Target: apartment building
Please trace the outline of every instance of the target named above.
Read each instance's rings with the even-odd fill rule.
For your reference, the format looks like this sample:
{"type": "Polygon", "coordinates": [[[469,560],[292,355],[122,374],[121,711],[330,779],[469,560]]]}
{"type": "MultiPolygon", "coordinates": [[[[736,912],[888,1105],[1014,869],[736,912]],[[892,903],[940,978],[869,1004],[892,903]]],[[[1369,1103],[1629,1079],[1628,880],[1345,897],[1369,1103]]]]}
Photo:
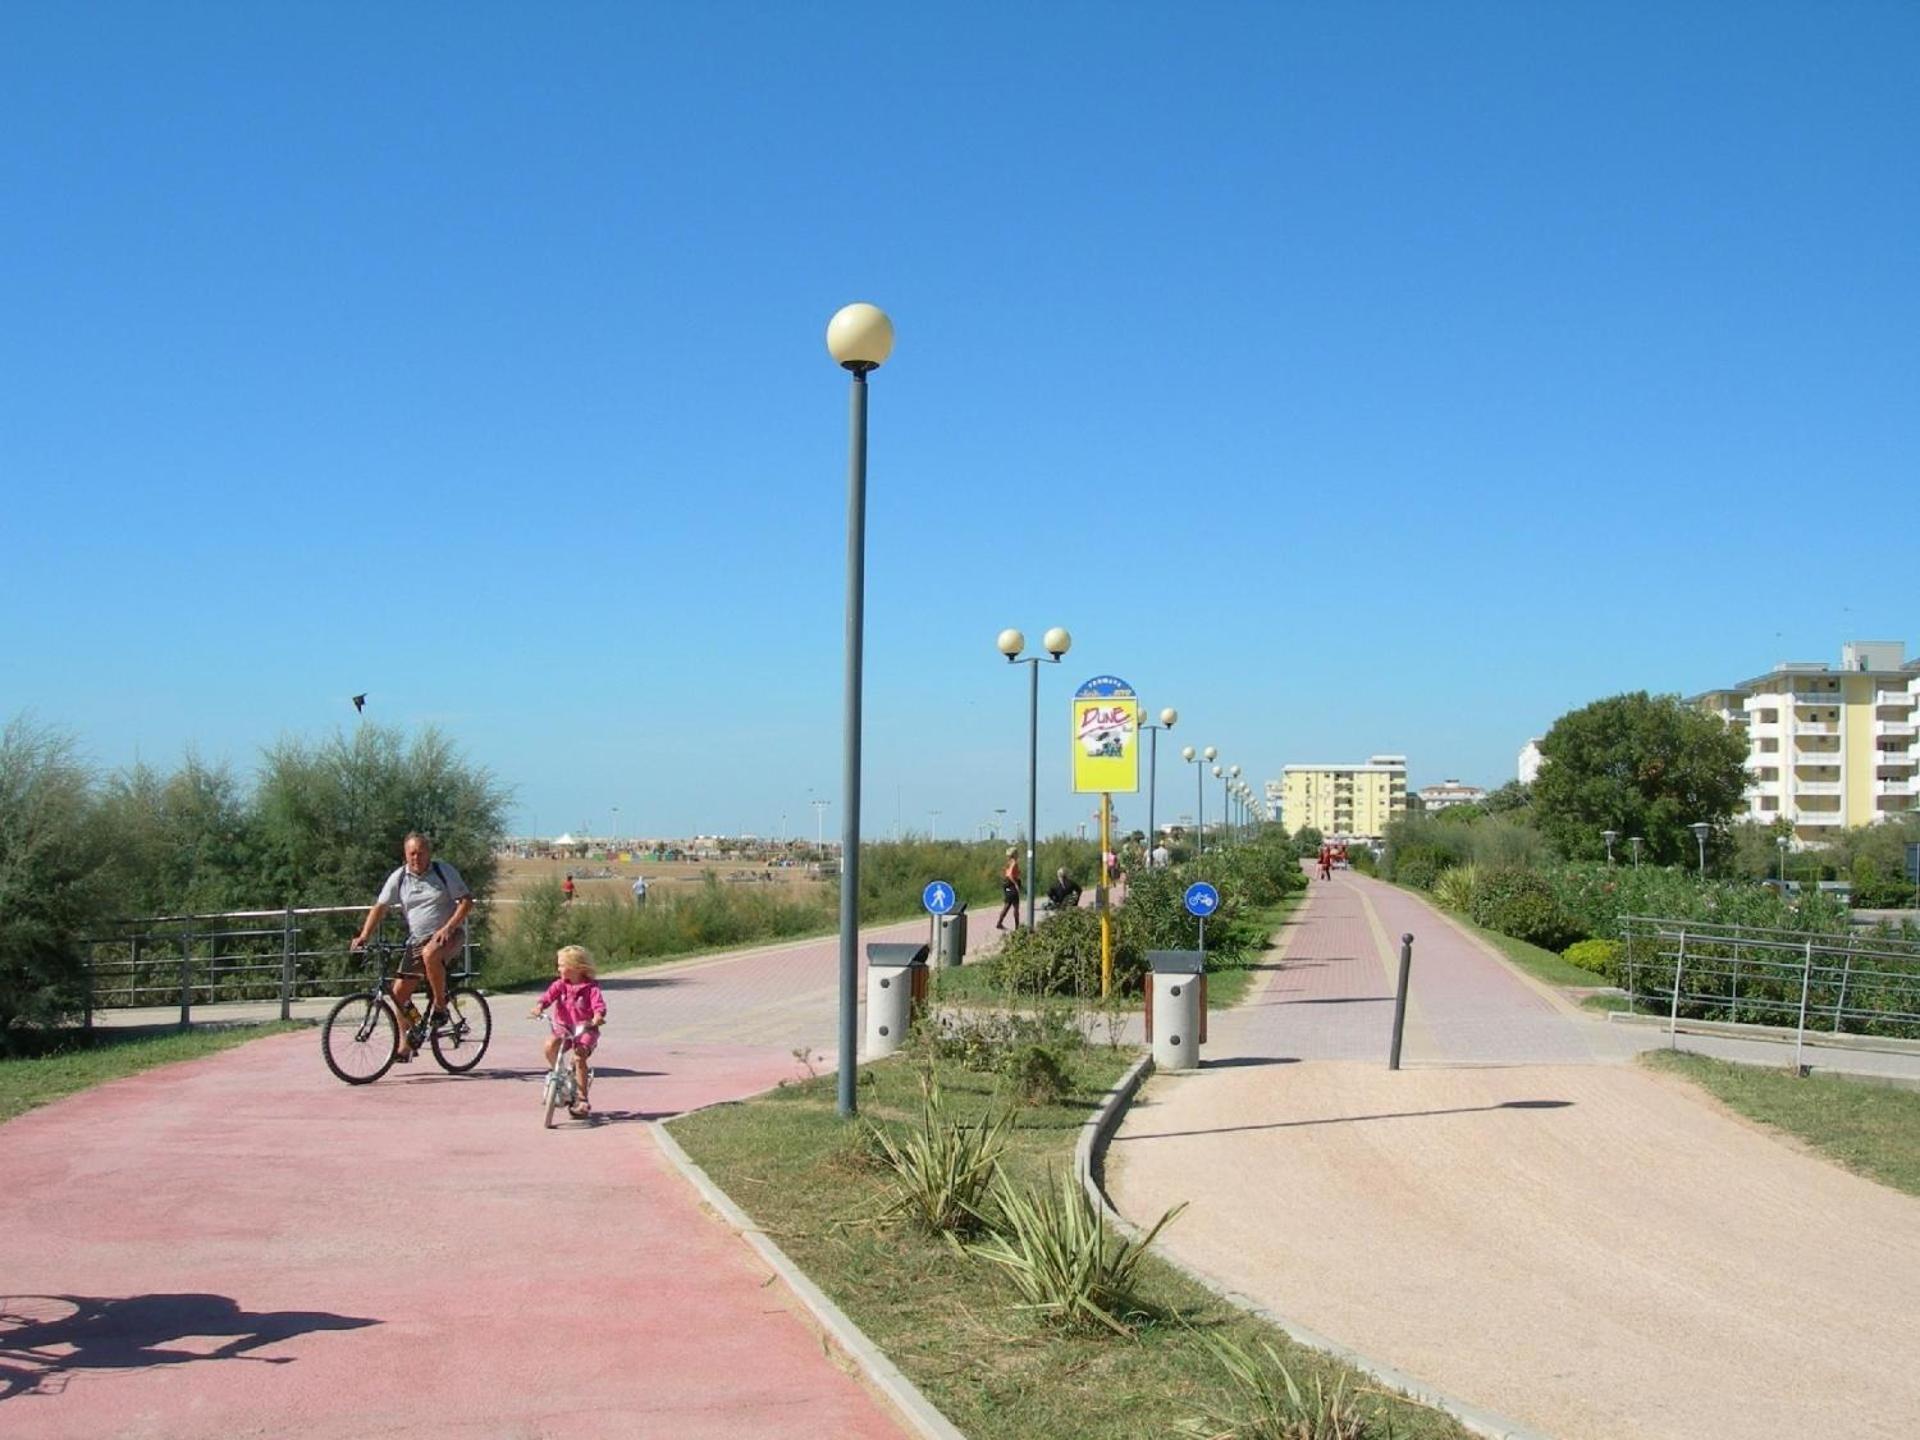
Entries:
{"type": "Polygon", "coordinates": [[[1383,839],[1387,825],[1407,814],[1406,759],[1403,755],[1373,755],[1365,764],[1300,764],[1283,766],[1282,813],[1291,832],[1311,826],[1330,839],[1372,841],[1383,839]]]}
{"type": "Polygon", "coordinates": [[[1916,709],[1920,709],[1920,662],[1906,662],[1904,642],[1852,642],[1843,646],[1840,664],[1785,662],[1764,675],[1695,697],[1692,703],[1744,729],[1749,745],[1745,819],[1769,822],[1785,817],[1792,825],[1796,844],[1822,843],[1844,827],[1864,825],[1913,812],[1920,793],[1920,748],[1916,748],[1916,709]]]}
{"type": "Polygon", "coordinates": [[[1449,779],[1443,782],[1422,787],[1417,793],[1417,798],[1422,808],[1429,812],[1437,812],[1457,805],[1476,803],[1486,798],[1487,791],[1482,787],[1462,783],[1457,779],[1449,779]]]}

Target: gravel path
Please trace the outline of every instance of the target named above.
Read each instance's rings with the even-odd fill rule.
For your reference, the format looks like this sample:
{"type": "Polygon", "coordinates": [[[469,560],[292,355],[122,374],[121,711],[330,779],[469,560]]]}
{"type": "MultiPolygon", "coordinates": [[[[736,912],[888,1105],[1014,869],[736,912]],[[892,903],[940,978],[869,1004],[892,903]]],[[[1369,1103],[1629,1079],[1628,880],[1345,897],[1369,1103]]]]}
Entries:
{"type": "Polygon", "coordinates": [[[1173,1254],[1285,1315],[1464,1401],[1561,1440],[1624,1440],[1629,1437],[1913,1436],[1920,1413],[1920,1202],[1850,1174],[1732,1116],[1685,1085],[1624,1063],[1639,1042],[1553,1002],[1406,892],[1345,874],[1315,889],[1289,929],[1284,963],[1250,1004],[1215,1019],[1206,1069],[1152,1080],[1109,1151],[1108,1186],[1123,1212],[1144,1218],[1183,1198],[1194,1203],[1161,1241],[1173,1254]],[[1416,933],[1414,994],[1401,1073],[1386,1070],[1392,975],[1403,930],[1416,933]]]}

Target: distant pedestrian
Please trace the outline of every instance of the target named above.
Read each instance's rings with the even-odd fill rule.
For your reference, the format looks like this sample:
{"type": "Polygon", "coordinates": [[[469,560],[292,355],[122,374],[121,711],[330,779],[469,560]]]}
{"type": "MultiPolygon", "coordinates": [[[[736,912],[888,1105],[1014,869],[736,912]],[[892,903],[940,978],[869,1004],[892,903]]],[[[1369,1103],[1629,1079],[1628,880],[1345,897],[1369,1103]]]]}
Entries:
{"type": "Polygon", "coordinates": [[[1151,867],[1157,869],[1167,868],[1171,862],[1171,853],[1163,840],[1156,844],[1150,854],[1151,867]]]}
{"type": "Polygon", "coordinates": [[[636,875],[631,888],[636,906],[643,906],[647,901],[648,885],[645,875],[636,875]]]}
{"type": "Polygon", "coordinates": [[[1057,870],[1056,880],[1048,892],[1048,899],[1053,910],[1058,911],[1070,908],[1076,908],[1080,905],[1082,889],[1072,878],[1067,868],[1062,867],[1057,870]]]}
{"type": "Polygon", "coordinates": [[[1022,874],[1018,859],[1018,847],[1007,847],[1006,862],[1001,875],[1003,906],[996,921],[996,929],[1006,929],[1005,922],[1010,912],[1014,920],[1013,928],[1017,930],[1019,926],[1018,906],[1022,895],[1022,874]]]}
{"type": "Polygon", "coordinates": [[[1323,843],[1319,848],[1318,862],[1321,880],[1331,880],[1333,852],[1331,844],[1323,843]]]}
{"type": "Polygon", "coordinates": [[[575,879],[569,871],[565,876],[562,888],[564,902],[570,903],[574,900],[576,891],[575,879]]]}

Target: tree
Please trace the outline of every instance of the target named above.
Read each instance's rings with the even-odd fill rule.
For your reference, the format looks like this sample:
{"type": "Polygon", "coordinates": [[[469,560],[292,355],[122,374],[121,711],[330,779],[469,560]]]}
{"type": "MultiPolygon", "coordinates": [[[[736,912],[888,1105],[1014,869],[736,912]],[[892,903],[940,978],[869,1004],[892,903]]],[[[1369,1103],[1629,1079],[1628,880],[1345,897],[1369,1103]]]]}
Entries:
{"type": "Polygon", "coordinates": [[[1690,824],[1706,821],[1720,837],[1746,792],[1745,737],[1719,718],[1689,706],[1673,695],[1654,697],[1643,691],[1603,699],[1559,718],[1541,742],[1542,770],[1533,785],[1533,822],[1565,857],[1597,860],[1606,854],[1602,832],[1611,828],[1620,837],[1643,836],[1647,858],[1658,864],[1693,864],[1697,852],[1690,824]]]}
{"type": "Polygon", "coordinates": [[[110,900],[108,831],[101,823],[89,773],[75,758],[71,740],[18,718],[0,734],[0,1053],[14,1049],[21,1037],[20,1026],[57,1023],[80,1009],[84,999],[84,970],[81,941],[105,914],[110,900]]]}

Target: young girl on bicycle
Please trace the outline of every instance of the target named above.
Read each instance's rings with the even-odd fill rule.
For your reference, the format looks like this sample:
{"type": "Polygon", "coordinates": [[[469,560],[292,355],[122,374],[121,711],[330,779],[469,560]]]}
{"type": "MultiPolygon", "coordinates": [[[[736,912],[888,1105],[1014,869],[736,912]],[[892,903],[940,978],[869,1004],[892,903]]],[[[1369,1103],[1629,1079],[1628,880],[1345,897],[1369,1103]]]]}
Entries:
{"type": "Polygon", "coordinates": [[[537,1019],[551,1007],[552,1032],[545,1045],[546,1062],[551,1067],[564,1037],[571,1035],[578,1025],[588,1027],[576,1041],[572,1056],[578,1097],[568,1112],[576,1119],[585,1118],[590,1114],[588,1058],[595,1047],[607,1014],[603,992],[596,983],[593,959],[585,947],[570,944],[556,952],[556,978],[530,1013],[537,1019]]]}

